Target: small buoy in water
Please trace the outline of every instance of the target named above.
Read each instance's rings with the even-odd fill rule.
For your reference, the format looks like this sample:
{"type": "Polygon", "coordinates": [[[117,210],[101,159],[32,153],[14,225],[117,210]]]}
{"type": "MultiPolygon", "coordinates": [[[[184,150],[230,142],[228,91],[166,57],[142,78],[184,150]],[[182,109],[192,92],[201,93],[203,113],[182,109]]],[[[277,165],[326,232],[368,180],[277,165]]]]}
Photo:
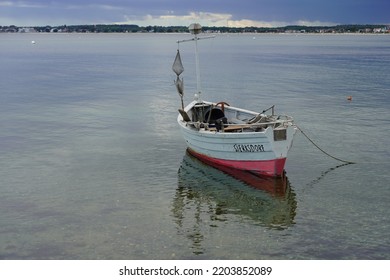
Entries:
{"type": "Polygon", "coordinates": [[[33,40],[32,39],[31,44],[35,44],[37,43],[33,40]]]}
{"type": "Polygon", "coordinates": [[[348,101],[352,101],[352,96],[348,96],[347,99],[348,101]]]}

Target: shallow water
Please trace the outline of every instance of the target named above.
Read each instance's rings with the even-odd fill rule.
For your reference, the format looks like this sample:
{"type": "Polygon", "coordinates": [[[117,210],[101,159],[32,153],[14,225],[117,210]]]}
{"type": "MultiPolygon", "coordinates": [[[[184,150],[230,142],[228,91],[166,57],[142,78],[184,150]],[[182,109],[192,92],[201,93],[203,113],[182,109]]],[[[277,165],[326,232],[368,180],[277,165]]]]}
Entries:
{"type": "MultiPolygon", "coordinates": [[[[0,191],[0,259],[390,259],[389,161],[390,63],[390,36],[357,35],[219,35],[216,39],[199,41],[203,96],[205,100],[220,101],[258,111],[276,104],[277,112],[292,115],[301,129],[321,147],[334,156],[357,163],[352,165],[343,165],[320,152],[300,132],[296,136],[286,166],[286,178],[276,181],[264,179],[249,182],[249,174],[230,174],[205,165],[188,155],[175,120],[180,101],[173,84],[175,76],[171,69],[177,46],[176,40],[189,37],[183,34],[0,34],[0,191]]],[[[195,91],[195,80],[193,46],[182,43],[181,50],[184,67],[185,101],[189,103],[195,91]]]]}

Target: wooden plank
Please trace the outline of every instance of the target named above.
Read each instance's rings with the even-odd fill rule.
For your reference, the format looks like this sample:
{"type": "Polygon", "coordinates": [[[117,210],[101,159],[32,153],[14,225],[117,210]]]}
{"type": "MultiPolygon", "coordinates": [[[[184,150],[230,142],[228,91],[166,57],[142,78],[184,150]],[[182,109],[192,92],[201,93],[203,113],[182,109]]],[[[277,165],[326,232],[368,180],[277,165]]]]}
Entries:
{"type": "Polygon", "coordinates": [[[246,128],[250,128],[252,126],[248,125],[230,125],[226,127],[225,126],[224,131],[230,131],[242,129],[246,128]]]}

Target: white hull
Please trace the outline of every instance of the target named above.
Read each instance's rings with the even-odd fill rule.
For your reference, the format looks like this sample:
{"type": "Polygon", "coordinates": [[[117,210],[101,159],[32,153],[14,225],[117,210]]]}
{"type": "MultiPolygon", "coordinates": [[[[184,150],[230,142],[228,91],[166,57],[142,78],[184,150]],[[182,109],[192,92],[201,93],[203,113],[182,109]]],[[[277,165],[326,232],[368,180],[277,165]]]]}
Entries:
{"type": "MultiPolygon", "coordinates": [[[[201,159],[235,168],[251,171],[261,174],[273,176],[281,176],[283,171],[288,152],[292,145],[293,137],[296,131],[291,119],[279,121],[273,121],[263,122],[256,124],[248,124],[243,121],[239,125],[231,120],[240,121],[235,117],[251,117],[259,115],[258,113],[228,106],[223,109],[229,123],[224,125],[224,129],[218,131],[207,126],[202,127],[205,123],[208,124],[207,120],[200,121],[196,120],[192,117],[191,121],[185,121],[180,113],[177,120],[184,138],[191,153],[201,159]],[[277,135],[282,135],[279,140],[277,135]]],[[[195,115],[194,111],[199,104],[195,100],[184,109],[188,116],[195,115]]],[[[203,111],[209,110],[212,103],[208,102],[203,102],[203,111]]],[[[212,108],[220,110],[218,106],[213,105],[212,108]]]]}

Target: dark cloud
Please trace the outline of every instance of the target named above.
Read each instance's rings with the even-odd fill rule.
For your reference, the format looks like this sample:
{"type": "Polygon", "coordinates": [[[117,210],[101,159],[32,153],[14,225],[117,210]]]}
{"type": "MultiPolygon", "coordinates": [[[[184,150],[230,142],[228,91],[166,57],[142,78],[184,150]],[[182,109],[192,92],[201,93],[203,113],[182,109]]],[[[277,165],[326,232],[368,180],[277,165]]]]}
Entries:
{"type": "Polygon", "coordinates": [[[87,24],[121,22],[127,19],[136,19],[148,15],[156,17],[163,15],[171,15],[180,16],[187,15],[191,12],[202,12],[226,14],[232,15],[231,20],[240,20],[245,19],[254,21],[271,22],[296,22],[302,20],[312,22],[316,21],[340,23],[390,23],[390,18],[389,14],[390,4],[389,0],[276,0],[198,0],[194,1],[176,0],[137,0],[133,1],[123,0],[88,0],[84,1],[76,0],[59,1],[47,0],[22,1],[0,0],[0,25],[24,23],[32,25],[37,24],[87,24]]]}

